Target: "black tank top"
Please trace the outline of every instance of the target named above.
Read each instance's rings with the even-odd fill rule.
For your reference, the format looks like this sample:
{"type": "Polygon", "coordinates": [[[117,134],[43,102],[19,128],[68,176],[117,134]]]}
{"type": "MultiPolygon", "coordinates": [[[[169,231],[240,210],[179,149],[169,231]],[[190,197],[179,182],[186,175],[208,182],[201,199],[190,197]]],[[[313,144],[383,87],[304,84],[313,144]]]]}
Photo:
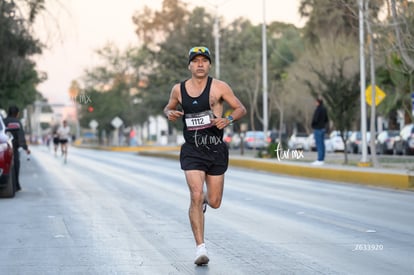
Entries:
{"type": "Polygon", "coordinates": [[[184,138],[187,143],[193,144],[197,147],[202,147],[209,148],[212,146],[218,145],[223,143],[223,131],[214,126],[210,125],[209,122],[211,118],[215,117],[210,107],[210,103],[209,101],[212,78],[208,77],[206,86],[201,94],[197,97],[191,97],[187,92],[185,86],[185,81],[181,82],[180,86],[182,101],[182,107],[184,112],[183,121],[184,126],[183,131],[184,138]]]}

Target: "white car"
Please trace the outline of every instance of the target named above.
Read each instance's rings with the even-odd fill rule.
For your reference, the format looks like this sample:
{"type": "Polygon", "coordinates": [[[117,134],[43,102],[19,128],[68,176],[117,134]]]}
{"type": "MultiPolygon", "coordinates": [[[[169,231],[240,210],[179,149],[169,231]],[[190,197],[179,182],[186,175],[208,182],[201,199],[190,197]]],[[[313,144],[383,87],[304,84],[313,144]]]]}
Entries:
{"type": "Polygon", "coordinates": [[[262,149],[266,148],[269,144],[270,142],[270,138],[265,136],[263,131],[247,131],[244,138],[244,145],[249,149],[262,149]]]}
{"type": "MultiPolygon", "coordinates": [[[[307,141],[307,143],[310,151],[317,151],[316,143],[313,132],[308,136],[307,141]]],[[[329,135],[325,134],[324,142],[325,144],[325,152],[333,152],[333,148],[332,143],[330,139],[329,135]]]]}
{"type": "Polygon", "coordinates": [[[317,151],[315,137],[314,139],[314,135],[312,132],[307,138],[307,146],[308,146],[310,151],[317,151]]]}
{"type": "Polygon", "coordinates": [[[297,134],[293,134],[289,139],[288,144],[289,149],[301,149],[305,151],[309,151],[310,149],[308,139],[308,134],[304,133],[295,133],[297,134]]]}
{"type": "MultiPolygon", "coordinates": [[[[330,144],[331,147],[333,152],[345,151],[345,145],[340,134],[340,131],[332,131],[329,136],[330,144]]],[[[351,134],[351,132],[348,132],[348,138],[351,134]]]]}
{"type": "Polygon", "coordinates": [[[240,147],[241,143],[241,139],[239,134],[235,133],[225,133],[223,137],[224,142],[225,142],[230,149],[236,149],[240,147]]]}

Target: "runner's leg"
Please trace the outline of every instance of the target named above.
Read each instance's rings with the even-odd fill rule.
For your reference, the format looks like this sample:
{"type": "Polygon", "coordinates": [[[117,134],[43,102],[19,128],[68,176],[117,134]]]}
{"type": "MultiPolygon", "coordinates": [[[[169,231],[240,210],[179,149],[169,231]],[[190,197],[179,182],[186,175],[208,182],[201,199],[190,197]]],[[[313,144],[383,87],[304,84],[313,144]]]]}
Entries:
{"type": "Polygon", "coordinates": [[[189,217],[192,229],[196,244],[197,245],[204,243],[204,217],[202,209],[204,199],[203,186],[205,179],[205,172],[197,170],[186,170],[185,174],[187,182],[190,192],[190,198],[189,217]]]}
{"type": "Polygon", "coordinates": [[[207,175],[206,178],[207,194],[206,194],[208,205],[213,208],[219,208],[221,204],[223,194],[224,184],[224,174],[222,175],[207,175]]]}
{"type": "Polygon", "coordinates": [[[64,142],[62,145],[64,152],[64,161],[66,164],[67,160],[67,156],[68,152],[67,142],[64,142]]]}

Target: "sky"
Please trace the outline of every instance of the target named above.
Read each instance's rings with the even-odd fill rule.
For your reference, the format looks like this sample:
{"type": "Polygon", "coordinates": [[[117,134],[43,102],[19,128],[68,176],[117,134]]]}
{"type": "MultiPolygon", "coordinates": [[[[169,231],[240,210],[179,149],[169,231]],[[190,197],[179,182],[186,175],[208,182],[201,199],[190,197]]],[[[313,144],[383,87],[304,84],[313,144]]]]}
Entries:
{"type": "MultiPolygon", "coordinates": [[[[66,104],[70,102],[68,91],[72,80],[79,80],[84,74],[85,70],[100,63],[94,52],[109,42],[114,43],[121,50],[131,46],[137,45],[138,40],[135,34],[134,25],[131,20],[133,13],[148,5],[153,9],[160,9],[162,0],[66,0],[64,1],[49,1],[52,5],[47,6],[48,13],[39,19],[36,26],[36,32],[42,40],[47,42],[48,48],[44,50],[42,55],[35,58],[38,70],[47,73],[48,79],[38,86],[38,90],[48,99],[49,103],[66,104]]],[[[298,15],[299,0],[197,0],[186,0],[190,7],[203,6],[212,14],[216,12],[227,21],[222,23],[230,22],[236,18],[243,17],[250,19],[254,24],[260,24],[265,17],[266,22],[278,21],[292,23],[298,26],[303,26],[303,22],[298,15]]]]}

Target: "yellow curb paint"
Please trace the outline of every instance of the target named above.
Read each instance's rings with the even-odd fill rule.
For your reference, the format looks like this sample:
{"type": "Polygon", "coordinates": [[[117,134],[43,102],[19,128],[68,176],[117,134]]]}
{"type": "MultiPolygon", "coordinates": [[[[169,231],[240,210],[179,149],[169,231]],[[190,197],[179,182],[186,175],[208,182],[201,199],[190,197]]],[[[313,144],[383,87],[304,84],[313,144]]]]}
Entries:
{"type": "Polygon", "coordinates": [[[358,162],[358,166],[361,167],[371,167],[372,165],[372,163],[370,162],[358,162]]]}

